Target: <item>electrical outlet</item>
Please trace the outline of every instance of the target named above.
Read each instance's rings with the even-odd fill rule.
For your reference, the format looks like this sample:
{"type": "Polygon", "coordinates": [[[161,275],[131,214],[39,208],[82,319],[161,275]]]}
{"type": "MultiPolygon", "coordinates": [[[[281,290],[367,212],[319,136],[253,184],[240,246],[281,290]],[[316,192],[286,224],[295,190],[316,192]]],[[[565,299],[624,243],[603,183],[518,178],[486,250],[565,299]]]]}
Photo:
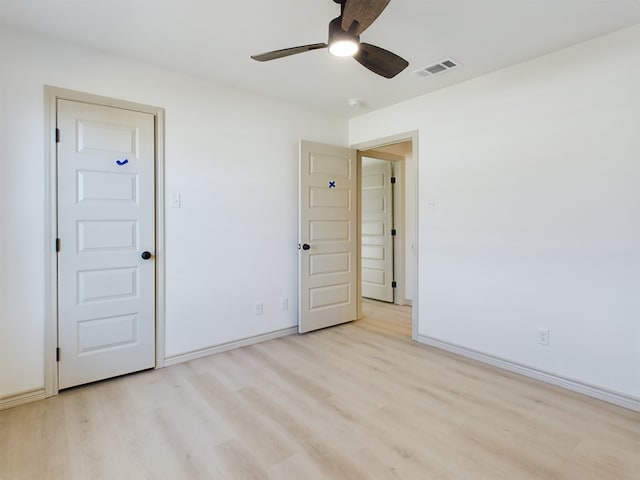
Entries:
{"type": "Polygon", "coordinates": [[[286,297],[284,297],[280,299],[280,307],[282,311],[288,310],[288,298],[286,297]]]}
{"type": "Polygon", "coordinates": [[[255,305],[255,312],[256,316],[262,315],[263,313],[263,303],[261,302],[257,302],[255,305]]]}
{"type": "Polygon", "coordinates": [[[549,329],[543,328],[539,328],[538,331],[538,344],[547,346],[549,345],[549,341],[550,335],[549,329]]]}

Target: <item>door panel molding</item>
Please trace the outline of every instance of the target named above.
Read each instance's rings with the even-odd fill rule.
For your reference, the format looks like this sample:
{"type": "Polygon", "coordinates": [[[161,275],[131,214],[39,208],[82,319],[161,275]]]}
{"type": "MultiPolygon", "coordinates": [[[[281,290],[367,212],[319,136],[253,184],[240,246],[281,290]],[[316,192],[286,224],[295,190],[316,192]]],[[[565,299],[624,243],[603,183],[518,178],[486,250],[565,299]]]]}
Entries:
{"type": "MultiPolygon", "coordinates": [[[[155,309],[156,313],[155,324],[155,368],[163,367],[165,354],[165,289],[164,192],[164,109],[157,107],[50,86],[44,86],[45,114],[45,190],[46,205],[44,246],[45,256],[45,341],[44,349],[45,361],[45,397],[58,394],[58,367],[56,357],[58,342],[57,324],[58,318],[56,238],[57,226],[57,158],[56,129],[56,112],[58,100],[68,100],[146,113],[154,115],[155,181],[155,260],[156,274],[155,309]]],[[[123,140],[119,137],[113,140],[123,140]]]]}

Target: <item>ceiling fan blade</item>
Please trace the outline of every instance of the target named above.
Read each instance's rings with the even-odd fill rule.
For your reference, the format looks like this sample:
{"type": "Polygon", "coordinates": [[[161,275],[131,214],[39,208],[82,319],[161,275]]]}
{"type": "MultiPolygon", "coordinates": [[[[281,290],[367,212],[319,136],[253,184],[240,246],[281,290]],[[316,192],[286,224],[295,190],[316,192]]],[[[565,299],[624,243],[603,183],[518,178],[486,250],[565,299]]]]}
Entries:
{"type": "Polygon", "coordinates": [[[390,0],[345,0],[342,15],[342,21],[341,25],[343,30],[350,31],[356,35],[360,35],[365,30],[374,22],[390,2],[390,0]]]}
{"type": "Polygon", "coordinates": [[[410,64],[406,60],[391,52],[376,46],[366,43],[360,43],[359,51],[353,57],[362,65],[373,72],[386,78],[393,78],[410,64]]]}
{"type": "Polygon", "coordinates": [[[285,57],[292,55],[306,52],[327,47],[327,44],[323,43],[316,43],[307,45],[294,47],[278,50],[273,51],[251,56],[252,59],[263,62],[285,57]]]}

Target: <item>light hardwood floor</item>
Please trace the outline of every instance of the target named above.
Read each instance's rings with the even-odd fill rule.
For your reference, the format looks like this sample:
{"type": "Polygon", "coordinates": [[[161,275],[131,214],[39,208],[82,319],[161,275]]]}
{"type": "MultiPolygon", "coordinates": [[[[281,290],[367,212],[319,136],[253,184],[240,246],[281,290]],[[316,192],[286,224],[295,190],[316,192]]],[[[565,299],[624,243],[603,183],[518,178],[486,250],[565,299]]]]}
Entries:
{"type": "Polygon", "coordinates": [[[365,300],[363,320],[309,334],[282,338],[156,371],[145,372],[66,391],[50,399],[0,412],[0,479],[300,479],[474,479],[640,479],[640,414],[411,342],[410,337],[410,309],[365,300]]]}

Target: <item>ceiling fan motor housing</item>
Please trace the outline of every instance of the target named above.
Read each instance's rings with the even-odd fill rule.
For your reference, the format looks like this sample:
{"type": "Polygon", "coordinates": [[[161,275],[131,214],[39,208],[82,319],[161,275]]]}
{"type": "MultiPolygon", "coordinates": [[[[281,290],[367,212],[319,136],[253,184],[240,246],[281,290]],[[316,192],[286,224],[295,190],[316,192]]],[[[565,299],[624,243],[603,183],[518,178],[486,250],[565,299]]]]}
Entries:
{"type": "Polygon", "coordinates": [[[343,30],[341,25],[342,19],[341,15],[333,19],[329,24],[329,28],[328,43],[335,41],[341,40],[354,41],[358,43],[360,42],[360,36],[343,30]]]}
{"type": "Polygon", "coordinates": [[[328,45],[331,50],[331,45],[340,42],[345,42],[357,45],[361,44],[360,43],[360,36],[348,31],[343,30],[341,24],[342,16],[334,18],[329,24],[328,45]]]}

